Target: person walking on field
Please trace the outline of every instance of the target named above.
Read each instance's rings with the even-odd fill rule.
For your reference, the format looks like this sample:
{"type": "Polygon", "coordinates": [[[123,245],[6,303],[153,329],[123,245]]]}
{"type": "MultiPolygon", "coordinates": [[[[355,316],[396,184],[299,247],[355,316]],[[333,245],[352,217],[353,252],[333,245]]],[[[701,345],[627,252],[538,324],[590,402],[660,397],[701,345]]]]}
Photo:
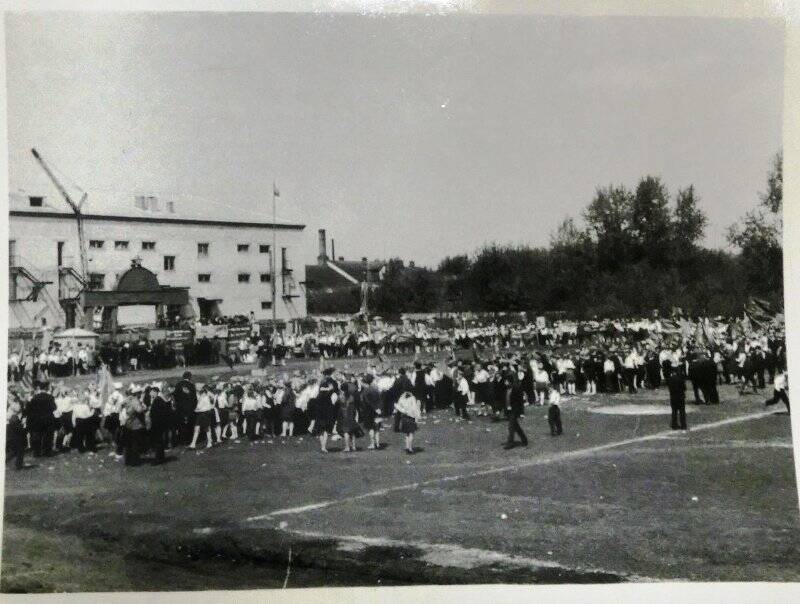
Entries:
{"type": "Polygon", "coordinates": [[[670,395],[671,417],[671,428],[674,430],[687,430],[686,411],[686,386],[684,374],[678,363],[673,362],[670,376],[667,381],[670,395]]]}
{"type": "Polygon", "coordinates": [[[524,414],[524,393],[521,384],[521,380],[525,375],[521,372],[515,377],[506,377],[506,408],[508,415],[508,436],[507,441],[504,446],[505,449],[511,449],[517,445],[514,441],[515,435],[519,435],[520,443],[523,447],[527,447],[528,443],[527,437],[519,423],[519,418],[524,414]]]}
{"type": "Polygon", "coordinates": [[[767,400],[765,404],[766,406],[770,406],[782,401],[785,405],[788,413],[790,413],[790,405],[787,391],[788,389],[788,384],[787,375],[785,371],[780,371],[774,375],[773,397],[767,400]]]}

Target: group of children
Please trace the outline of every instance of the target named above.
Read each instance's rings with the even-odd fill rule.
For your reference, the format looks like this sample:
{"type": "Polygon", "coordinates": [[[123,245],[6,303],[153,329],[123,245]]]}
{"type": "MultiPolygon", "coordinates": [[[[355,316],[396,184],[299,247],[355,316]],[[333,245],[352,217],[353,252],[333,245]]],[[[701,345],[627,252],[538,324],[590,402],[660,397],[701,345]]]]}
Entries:
{"type": "MultiPolygon", "coordinates": [[[[546,350],[499,353],[488,359],[474,358],[457,360],[453,353],[445,364],[415,362],[407,366],[369,363],[366,370],[356,374],[348,368],[301,371],[257,379],[245,378],[196,384],[188,371],[178,383],[122,384],[89,385],[83,389],[39,381],[33,393],[18,384],[11,389],[9,412],[9,449],[21,458],[28,446],[36,456],[67,449],[93,453],[101,441],[112,445],[110,453],[132,465],[139,464],[143,451],[153,451],[155,464],[165,461],[165,450],[180,446],[209,448],[225,440],[284,438],[310,433],[319,438],[320,450],[327,453],[329,441],[342,439],[345,453],[355,451],[358,438],[369,436],[368,450],[381,449],[380,431],[390,429],[404,434],[406,452],[414,453],[413,440],[420,418],[434,409],[452,408],[460,420],[469,420],[468,408],[493,421],[509,420],[509,444],[517,433],[525,445],[524,431],[514,419],[522,413],[519,402],[548,407],[548,419],[551,436],[562,435],[561,397],[585,393],[634,391],[639,387],[657,388],[679,366],[695,386],[695,402],[714,402],[716,389],[706,391],[705,366],[710,368],[714,384],[720,354],[746,364],[763,350],[757,342],[705,351],[685,341],[646,347],[641,354],[634,344],[623,350],[546,350]]],[[[785,373],[776,371],[773,402],[788,402],[785,373]]],[[[764,380],[742,371],[740,380],[758,385],[764,380]]]]}

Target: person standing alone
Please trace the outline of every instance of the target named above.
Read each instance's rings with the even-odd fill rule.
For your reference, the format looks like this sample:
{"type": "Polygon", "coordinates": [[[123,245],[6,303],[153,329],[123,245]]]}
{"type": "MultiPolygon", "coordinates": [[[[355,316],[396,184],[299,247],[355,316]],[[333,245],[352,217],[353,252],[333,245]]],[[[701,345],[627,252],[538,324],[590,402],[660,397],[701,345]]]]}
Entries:
{"type": "Polygon", "coordinates": [[[670,395],[671,417],[671,428],[674,430],[687,430],[686,413],[686,387],[684,375],[682,370],[677,363],[672,362],[672,370],[667,381],[670,395]]]}
{"type": "Polygon", "coordinates": [[[519,423],[519,418],[524,414],[524,395],[521,380],[524,376],[520,374],[516,380],[511,376],[506,378],[505,390],[506,406],[508,414],[508,436],[507,441],[504,446],[505,449],[510,449],[516,446],[514,439],[515,435],[519,435],[520,439],[520,443],[523,447],[527,447],[528,441],[526,436],[519,423]]]}

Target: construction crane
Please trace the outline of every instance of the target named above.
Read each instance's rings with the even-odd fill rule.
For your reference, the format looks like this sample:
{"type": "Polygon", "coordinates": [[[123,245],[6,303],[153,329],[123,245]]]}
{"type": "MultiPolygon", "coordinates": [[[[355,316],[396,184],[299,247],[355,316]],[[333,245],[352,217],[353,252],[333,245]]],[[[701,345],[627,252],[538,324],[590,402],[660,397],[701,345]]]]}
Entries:
{"type": "Polygon", "coordinates": [[[59,181],[53,173],[49,166],[40,155],[34,147],[31,151],[33,155],[60,193],[75,215],[77,225],[81,268],[81,278],[85,283],[89,283],[89,271],[84,232],[83,219],[81,208],[87,197],[87,193],[84,192],[79,202],[75,203],[65,188],[59,181]]]}
{"type": "MultiPolygon", "coordinates": [[[[83,217],[81,208],[89,195],[84,191],[80,201],[76,203],[65,188],[56,177],[50,167],[33,147],[31,151],[33,155],[73,212],[76,220],[78,233],[78,243],[80,258],[80,272],[79,276],[83,283],[83,287],[87,287],[89,283],[89,269],[84,230],[83,217]]],[[[80,302],[76,302],[74,306],[76,315],[76,323],[82,323],[85,318],[80,302]]]]}

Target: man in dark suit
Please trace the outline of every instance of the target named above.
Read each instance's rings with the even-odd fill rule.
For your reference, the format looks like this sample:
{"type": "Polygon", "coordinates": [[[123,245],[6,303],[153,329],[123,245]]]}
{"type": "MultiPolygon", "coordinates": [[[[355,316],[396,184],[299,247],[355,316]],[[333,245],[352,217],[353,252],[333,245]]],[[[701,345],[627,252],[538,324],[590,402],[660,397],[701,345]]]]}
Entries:
{"type": "Polygon", "coordinates": [[[36,383],[34,394],[25,409],[26,422],[31,438],[31,445],[34,457],[49,456],[51,452],[53,437],[53,430],[55,422],[54,413],[56,409],[55,398],[48,392],[48,383],[36,383]]]}
{"type": "Polygon", "coordinates": [[[701,392],[706,404],[719,404],[719,395],[717,385],[717,368],[712,358],[707,355],[703,355],[698,363],[698,370],[700,381],[701,392]]]}
{"type": "Polygon", "coordinates": [[[153,388],[155,396],[149,410],[150,430],[150,444],[155,456],[154,465],[164,463],[165,459],[165,447],[167,435],[173,422],[171,404],[167,399],[169,395],[161,393],[160,386],[153,385],[153,388]]]}
{"type": "Polygon", "coordinates": [[[680,429],[684,430],[688,429],[686,419],[686,387],[684,374],[678,363],[673,363],[671,374],[667,382],[670,395],[671,417],[671,429],[676,430],[680,429]]]}
{"type": "Polygon", "coordinates": [[[504,446],[505,449],[510,449],[516,446],[514,439],[515,435],[519,435],[522,447],[527,447],[528,441],[526,436],[519,423],[519,418],[524,414],[524,392],[521,383],[521,376],[514,380],[515,376],[507,376],[504,381],[504,388],[506,408],[508,416],[508,436],[507,441],[504,446]]]}
{"type": "Polygon", "coordinates": [[[179,440],[181,444],[188,444],[191,440],[194,423],[194,411],[197,405],[197,395],[196,388],[192,380],[192,376],[191,372],[187,371],[183,373],[183,378],[176,384],[175,388],[174,397],[178,418],[179,440]]]}

